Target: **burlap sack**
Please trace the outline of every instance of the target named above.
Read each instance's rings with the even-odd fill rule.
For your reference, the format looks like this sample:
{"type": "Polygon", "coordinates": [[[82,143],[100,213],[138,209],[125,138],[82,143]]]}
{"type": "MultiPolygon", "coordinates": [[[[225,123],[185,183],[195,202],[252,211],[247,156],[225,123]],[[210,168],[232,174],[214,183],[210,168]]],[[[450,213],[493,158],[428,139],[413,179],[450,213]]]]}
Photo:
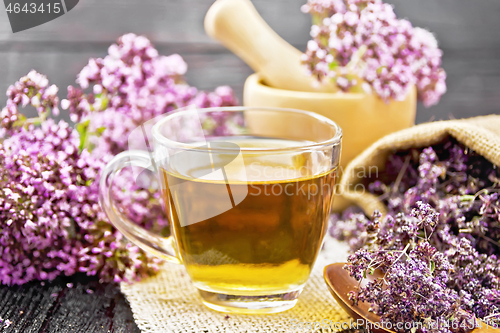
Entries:
{"type": "Polygon", "coordinates": [[[340,183],[340,188],[344,197],[362,208],[367,215],[371,215],[375,209],[385,213],[386,211],[384,204],[366,190],[366,175],[377,167],[379,172],[383,172],[388,156],[396,152],[414,148],[424,148],[441,142],[450,136],[487,159],[494,164],[500,166],[500,115],[492,115],[466,119],[430,122],[412,127],[386,136],[376,142],[353,160],[346,168],[340,183]]]}

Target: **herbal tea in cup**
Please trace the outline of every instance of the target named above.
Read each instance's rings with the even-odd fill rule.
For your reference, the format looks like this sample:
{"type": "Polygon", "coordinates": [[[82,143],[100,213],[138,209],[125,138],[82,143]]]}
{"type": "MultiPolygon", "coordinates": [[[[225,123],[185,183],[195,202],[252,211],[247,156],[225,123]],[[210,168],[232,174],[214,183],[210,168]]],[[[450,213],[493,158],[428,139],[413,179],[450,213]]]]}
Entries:
{"type": "Polygon", "coordinates": [[[244,313],[270,313],[282,311],[293,307],[310,274],[325,236],[341,149],[341,129],[330,120],[316,114],[297,110],[254,108],[217,108],[213,109],[185,110],[169,115],[155,124],[152,130],[154,145],[151,158],[146,152],[130,151],[119,155],[107,165],[101,183],[102,205],[114,225],[135,243],[148,251],[183,264],[206,306],[218,311],[244,313]],[[164,204],[173,235],[166,239],[142,229],[130,222],[114,208],[109,192],[109,186],[115,173],[129,165],[143,167],[154,166],[161,181],[164,204]]]}

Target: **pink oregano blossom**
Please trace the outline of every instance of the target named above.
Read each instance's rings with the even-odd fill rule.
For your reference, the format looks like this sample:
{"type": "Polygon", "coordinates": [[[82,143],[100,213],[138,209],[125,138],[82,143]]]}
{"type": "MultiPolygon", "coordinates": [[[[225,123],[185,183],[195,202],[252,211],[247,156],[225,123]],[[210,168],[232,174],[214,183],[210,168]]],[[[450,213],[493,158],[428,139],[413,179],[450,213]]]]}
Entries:
{"type": "Polygon", "coordinates": [[[438,47],[435,37],[428,31],[415,27],[407,20],[397,18],[391,5],[384,3],[380,0],[310,0],[301,9],[313,16],[313,23],[310,34],[313,39],[308,42],[307,49],[302,58],[307,73],[317,78],[320,83],[331,82],[341,91],[374,93],[387,102],[394,100],[403,100],[414,85],[417,89],[418,97],[427,106],[435,105],[446,91],[446,74],[441,67],[442,52],[438,47]]]}
{"type": "MultiPolygon", "coordinates": [[[[157,272],[159,261],[127,241],[109,222],[98,203],[98,186],[100,173],[107,161],[127,147],[127,138],[131,131],[144,122],[182,106],[193,105],[202,107],[234,105],[238,104],[230,87],[220,87],[209,93],[201,92],[185,83],[183,76],[188,67],[179,55],[160,56],[146,37],[126,34],[110,47],[108,57],[91,60],[78,76],[79,87],[68,87],[68,97],[61,102],[63,109],[70,109],[71,119],[77,124],[75,129],[64,121],[55,122],[48,114],[58,112],[57,86],[49,84],[47,77],[32,71],[7,90],[8,101],[0,114],[0,123],[2,139],[0,146],[0,275],[0,284],[22,284],[34,280],[51,280],[60,275],[71,275],[78,272],[99,276],[101,282],[133,281],[157,272]],[[34,107],[38,112],[38,118],[26,118],[22,112],[24,107],[34,107]]],[[[168,233],[168,222],[162,210],[158,191],[152,188],[136,186],[131,172],[124,171],[116,180],[115,195],[119,202],[119,208],[136,223],[160,233],[168,233]]],[[[217,122],[214,132],[225,132],[225,126],[232,126],[230,120],[217,122]]]]}

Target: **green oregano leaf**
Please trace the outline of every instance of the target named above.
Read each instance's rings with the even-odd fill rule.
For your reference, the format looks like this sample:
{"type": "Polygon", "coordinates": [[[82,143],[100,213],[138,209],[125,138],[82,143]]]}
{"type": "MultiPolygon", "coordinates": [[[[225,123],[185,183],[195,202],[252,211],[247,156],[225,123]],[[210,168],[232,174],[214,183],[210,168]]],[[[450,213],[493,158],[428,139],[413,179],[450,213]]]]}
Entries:
{"type": "Polygon", "coordinates": [[[79,123],[75,127],[80,137],[79,152],[81,152],[85,147],[87,141],[89,124],[90,124],[90,120],[87,120],[87,121],[79,123]]]}
{"type": "Polygon", "coordinates": [[[331,62],[329,65],[329,69],[331,70],[335,70],[338,66],[339,68],[339,63],[336,61],[331,62]]]}
{"type": "Polygon", "coordinates": [[[464,196],[460,196],[460,201],[463,202],[469,201],[473,201],[475,200],[475,196],[473,195],[462,195],[464,196]]]}
{"type": "Polygon", "coordinates": [[[14,122],[13,126],[16,127],[20,127],[24,125],[27,119],[25,115],[21,114],[19,114],[17,115],[18,119],[14,122]]]}
{"type": "Polygon", "coordinates": [[[97,127],[96,134],[100,136],[106,129],[106,127],[99,127],[98,129],[97,127]]]}

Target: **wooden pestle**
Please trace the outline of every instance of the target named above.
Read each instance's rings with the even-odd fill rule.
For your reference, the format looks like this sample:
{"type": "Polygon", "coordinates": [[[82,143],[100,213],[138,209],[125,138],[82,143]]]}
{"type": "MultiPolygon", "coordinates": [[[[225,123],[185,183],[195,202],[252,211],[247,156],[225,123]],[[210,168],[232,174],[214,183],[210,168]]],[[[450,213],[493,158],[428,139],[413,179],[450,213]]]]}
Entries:
{"type": "Polygon", "coordinates": [[[313,84],[315,79],[305,74],[305,69],[301,64],[301,52],[281,38],[276,32],[272,30],[262,18],[249,0],[217,0],[211,7],[206,15],[204,24],[206,33],[211,37],[219,41],[248,64],[253,69],[263,77],[266,84],[272,87],[288,90],[315,92],[334,92],[336,88],[332,86],[313,84]]]}

